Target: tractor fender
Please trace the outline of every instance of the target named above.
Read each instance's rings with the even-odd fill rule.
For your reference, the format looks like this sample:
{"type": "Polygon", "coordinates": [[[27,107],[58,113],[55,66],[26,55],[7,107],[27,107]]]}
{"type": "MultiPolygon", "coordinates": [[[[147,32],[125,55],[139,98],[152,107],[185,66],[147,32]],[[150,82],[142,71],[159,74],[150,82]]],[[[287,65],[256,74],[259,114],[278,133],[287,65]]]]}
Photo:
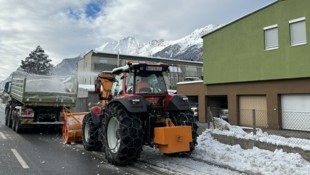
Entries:
{"type": "Polygon", "coordinates": [[[104,112],[104,111],[101,107],[97,106],[93,106],[90,110],[90,114],[92,118],[92,120],[95,125],[95,126],[100,127],[102,119],[104,112]]]}
{"type": "Polygon", "coordinates": [[[120,98],[114,98],[113,100],[109,101],[108,106],[109,106],[114,103],[121,103],[126,109],[128,111],[131,113],[136,113],[147,112],[147,110],[146,103],[143,97],[139,96],[130,96],[132,97],[120,98]]]}
{"type": "Polygon", "coordinates": [[[166,111],[172,111],[189,110],[191,109],[190,105],[188,101],[188,97],[187,97],[183,95],[172,95],[174,96],[169,96],[166,100],[166,111]]]}

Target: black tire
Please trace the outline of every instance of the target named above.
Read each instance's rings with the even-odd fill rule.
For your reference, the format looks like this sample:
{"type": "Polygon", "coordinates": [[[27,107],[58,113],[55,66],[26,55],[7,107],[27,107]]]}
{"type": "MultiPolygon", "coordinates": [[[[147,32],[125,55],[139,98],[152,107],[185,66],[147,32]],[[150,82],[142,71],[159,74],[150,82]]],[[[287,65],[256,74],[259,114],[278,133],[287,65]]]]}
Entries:
{"type": "Polygon", "coordinates": [[[83,135],[82,136],[82,140],[85,150],[92,151],[97,151],[102,148],[102,143],[103,142],[99,141],[99,128],[94,124],[90,113],[86,115],[85,115],[83,119],[82,130],[83,135]]]}
{"type": "Polygon", "coordinates": [[[9,108],[6,108],[5,111],[5,126],[8,126],[9,120],[9,115],[8,117],[9,113],[9,108]]]}
{"type": "Polygon", "coordinates": [[[8,116],[7,114],[8,122],[8,127],[11,128],[12,128],[12,110],[11,107],[8,111],[8,116]]]}
{"type": "Polygon", "coordinates": [[[13,115],[15,114],[11,114],[12,122],[12,127],[13,131],[15,131],[16,119],[17,118],[13,115]]]}
{"type": "Polygon", "coordinates": [[[143,140],[144,136],[144,132],[143,125],[141,119],[134,115],[128,113],[124,107],[120,104],[113,104],[107,107],[105,113],[105,117],[103,121],[103,129],[104,127],[103,135],[105,150],[106,160],[107,158],[108,162],[114,165],[126,165],[132,163],[139,158],[144,142],[143,140]]]}
{"type": "Polygon", "coordinates": [[[185,111],[181,112],[171,112],[170,114],[174,124],[177,126],[183,126],[181,125],[190,126],[192,127],[192,141],[190,144],[190,151],[186,152],[177,153],[176,155],[181,156],[186,156],[190,155],[193,150],[194,150],[196,145],[197,145],[197,139],[198,135],[197,130],[198,130],[198,126],[196,122],[195,118],[192,113],[191,111],[185,111]]]}
{"type": "Polygon", "coordinates": [[[21,133],[22,131],[20,122],[18,117],[16,116],[14,119],[15,122],[13,123],[15,123],[13,129],[16,133],[21,133]]]}

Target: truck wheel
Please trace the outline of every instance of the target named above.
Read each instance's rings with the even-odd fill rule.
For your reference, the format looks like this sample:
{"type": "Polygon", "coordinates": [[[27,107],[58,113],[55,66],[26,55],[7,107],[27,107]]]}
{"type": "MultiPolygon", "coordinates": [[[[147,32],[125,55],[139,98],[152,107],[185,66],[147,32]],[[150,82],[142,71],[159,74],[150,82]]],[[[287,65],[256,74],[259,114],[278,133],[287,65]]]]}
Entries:
{"type": "Polygon", "coordinates": [[[82,130],[83,133],[82,138],[84,149],[90,151],[97,151],[102,148],[102,143],[103,142],[99,141],[99,128],[94,124],[92,119],[91,114],[86,114],[83,119],[82,130]]]}
{"type": "Polygon", "coordinates": [[[13,115],[14,114],[11,114],[12,122],[12,127],[13,131],[15,131],[16,119],[13,115]]]}
{"type": "Polygon", "coordinates": [[[9,109],[6,108],[5,111],[5,126],[8,126],[9,119],[8,115],[9,113],[9,109]]]}
{"type": "Polygon", "coordinates": [[[8,127],[11,128],[12,128],[12,109],[8,109],[7,117],[8,119],[8,127]]]}
{"type": "Polygon", "coordinates": [[[188,152],[179,153],[178,155],[182,156],[186,156],[190,154],[195,148],[195,146],[197,143],[197,139],[198,135],[197,132],[198,126],[194,117],[191,111],[187,111],[183,112],[171,112],[170,114],[173,121],[175,125],[179,126],[183,125],[187,126],[191,126],[192,128],[192,141],[190,144],[190,151],[188,152]]]}
{"type": "Polygon", "coordinates": [[[105,117],[103,123],[104,133],[103,133],[105,148],[105,152],[106,158],[111,164],[118,165],[126,165],[133,162],[139,157],[142,150],[143,145],[144,131],[141,119],[136,116],[132,114],[129,114],[123,106],[119,104],[113,104],[107,107],[105,113],[105,117]]]}
{"type": "Polygon", "coordinates": [[[13,120],[14,124],[13,130],[17,133],[21,133],[21,131],[20,122],[18,117],[15,117],[14,122],[13,120]]]}

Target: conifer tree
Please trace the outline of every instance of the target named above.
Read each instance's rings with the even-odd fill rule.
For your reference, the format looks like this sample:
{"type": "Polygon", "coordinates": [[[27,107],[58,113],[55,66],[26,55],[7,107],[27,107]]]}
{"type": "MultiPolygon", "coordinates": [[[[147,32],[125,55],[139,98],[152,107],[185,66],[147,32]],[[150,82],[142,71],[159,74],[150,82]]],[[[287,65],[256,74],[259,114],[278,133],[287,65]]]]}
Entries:
{"type": "Polygon", "coordinates": [[[28,57],[25,58],[25,60],[23,60],[22,59],[20,68],[22,68],[25,72],[34,74],[45,75],[49,75],[52,73],[53,65],[53,64],[49,63],[53,60],[47,58],[50,57],[46,54],[45,54],[43,49],[39,46],[37,46],[37,48],[30,53],[28,57]]]}

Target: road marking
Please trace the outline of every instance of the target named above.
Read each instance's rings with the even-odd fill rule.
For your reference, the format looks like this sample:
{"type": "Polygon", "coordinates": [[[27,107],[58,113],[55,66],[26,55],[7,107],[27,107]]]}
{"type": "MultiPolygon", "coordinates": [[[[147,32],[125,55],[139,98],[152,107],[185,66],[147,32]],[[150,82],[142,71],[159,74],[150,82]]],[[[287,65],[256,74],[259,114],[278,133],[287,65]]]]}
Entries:
{"type": "Polygon", "coordinates": [[[16,149],[11,149],[11,150],[21,165],[24,169],[30,168],[29,167],[27,164],[20,155],[17,151],[16,149]]]}
{"type": "Polygon", "coordinates": [[[7,138],[1,131],[0,134],[3,139],[7,139],[7,138]]]}

